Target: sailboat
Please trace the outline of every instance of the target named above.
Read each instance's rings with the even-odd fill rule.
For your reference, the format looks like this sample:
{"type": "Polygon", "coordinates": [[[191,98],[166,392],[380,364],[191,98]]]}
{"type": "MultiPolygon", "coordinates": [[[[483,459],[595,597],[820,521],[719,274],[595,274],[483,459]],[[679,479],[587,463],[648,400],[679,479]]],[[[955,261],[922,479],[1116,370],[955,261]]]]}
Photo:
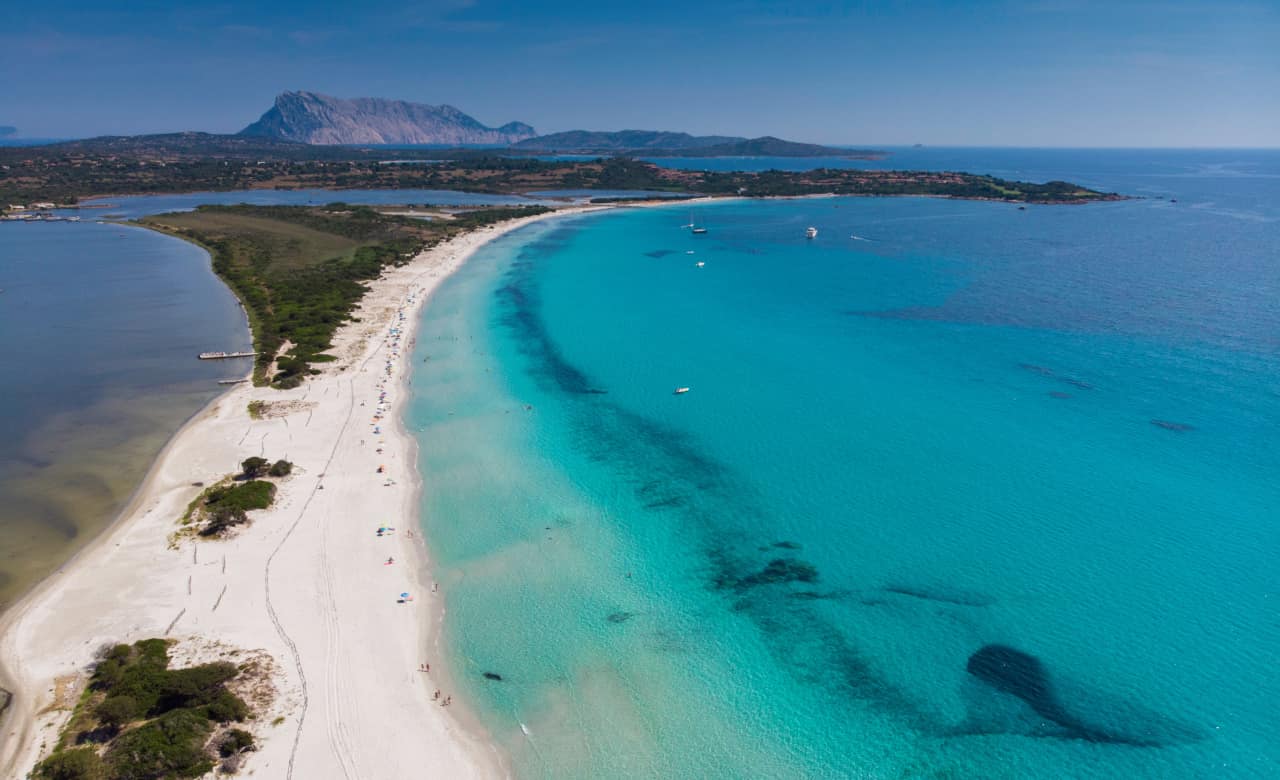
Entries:
{"type": "Polygon", "coordinates": [[[686,227],[690,228],[692,234],[703,234],[707,233],[707,228],[697,226],[691,211],[690,216],[690,223],[686,227]]]}

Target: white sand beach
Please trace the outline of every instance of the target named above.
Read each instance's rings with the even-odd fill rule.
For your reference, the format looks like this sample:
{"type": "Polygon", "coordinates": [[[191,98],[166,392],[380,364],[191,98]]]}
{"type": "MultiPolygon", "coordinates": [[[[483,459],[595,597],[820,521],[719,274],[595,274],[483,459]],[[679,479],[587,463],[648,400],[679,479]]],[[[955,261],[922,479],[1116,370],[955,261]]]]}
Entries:
{"type": "Polygon", "coordinates": [[[250,756],[243,772],[271,778],[322,778],[493,777],[507,774],[502,758],[456,699],[446,708],[432,694],[453,695],[435,648],[447,589],[434,592],[426,549],[420,537],[416,441],[401,428],[400,417],[419,308],[440,282],[483,244],[533,220],[589,210],[581,206],[482,229],[423,252],[408,265],[385,272],[335,339],[336,362],[295,390],[281,391],[240,384],[211,403],[173,438],[116,524],[0,619],[0,657],[6,682],[17,694],[0,736],[0,777],[23,777],[56,740],[101,645],[164,636],[177,640],[184,660],[215,657],[229,648],[268,654],[274,662],[275,703],[250,725],[262,747],[250,756]],[[227,540],[170,540],[187,505],[208,485],[238,470],[238,463],[251,456],[291,460],[296,470],[281,482],[275,504],[227,540]],[[257,399],[272,404],[262,419],[251,419],[246,406],[257,399]],[[377,535],[383,525],[396,532],[377,535]]]}

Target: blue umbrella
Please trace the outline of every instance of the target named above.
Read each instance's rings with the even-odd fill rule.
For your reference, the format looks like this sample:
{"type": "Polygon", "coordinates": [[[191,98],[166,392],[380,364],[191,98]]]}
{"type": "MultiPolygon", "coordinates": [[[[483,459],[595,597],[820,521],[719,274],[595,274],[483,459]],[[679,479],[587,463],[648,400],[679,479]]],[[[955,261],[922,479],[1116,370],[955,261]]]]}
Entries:
{"type": "Polygon", "coordinates": [[[410,594],[406,592],[401,594],[400,593],[400,598],[405,599],[403,598],[408,598],[410,594]]]}

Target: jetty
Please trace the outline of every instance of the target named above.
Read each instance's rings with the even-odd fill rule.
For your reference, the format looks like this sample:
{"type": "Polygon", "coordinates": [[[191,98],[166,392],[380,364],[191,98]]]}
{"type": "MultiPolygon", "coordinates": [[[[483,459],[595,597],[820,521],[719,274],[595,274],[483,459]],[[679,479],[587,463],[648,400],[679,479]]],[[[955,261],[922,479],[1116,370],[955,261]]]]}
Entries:
{"type": "Polygon", "coordinates": [[[201,360],[210,360],[249,357],[255,357],[260,353],[253,351],[241,351],[235,352],[213,351],[199,353],[198,358],[201,360]]]}
{"type": "Polygon", "coordinates": [[[240,378],[238,379],[224,379],[218,380],[217,385],[234,385],[244,383],[250,380],[246,378],[240,378]]]}

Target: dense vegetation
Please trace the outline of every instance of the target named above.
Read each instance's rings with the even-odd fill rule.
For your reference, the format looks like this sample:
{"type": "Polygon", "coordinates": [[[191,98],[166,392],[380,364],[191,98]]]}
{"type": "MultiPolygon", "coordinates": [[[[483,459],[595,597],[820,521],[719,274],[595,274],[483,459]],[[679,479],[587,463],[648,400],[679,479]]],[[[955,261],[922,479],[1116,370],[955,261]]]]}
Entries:
{"type": "MultiPolygon", "coordinates": [[[[793,172],[736,173],[670,170],[621,156],[582,161],[555,161],[512,157],[513,151],[449,150],[395,150],[395,156],[413,163],[387,162],[388,151],[375,148],[313,146],[266,139],[188,134],[97,139],[38,147],[0,147],[0,203],[65,202],[92,195],[274,188],[419,188],[502,193],[517,193],[551,189],[646,189],[708,194],[798,195],[822,192],[867,195],[936,195],[1032,202],[1063,202],[1101,199],[1104,194],[1067,184],[1034,185],[962,173],[875,171],[837,169],[793,172]]],[[[666,154],[714,154],[731,152],[773,155],[830,153],[834,150],[765,139],[743,142],[750,146],[720,146],[699,150],[668,150],[666,154]]],[[[845,157],[855,152],[838,149],[845,157]]]]}
{"type": "Polygon", "coordinates": [[[248,512],[269,508],[274,500],[277,489],[276,485],[262,477],[282,478],[292,473],[293,464],[286,460],[278,460],[273,463],[266,458],[252,457],[242,462],[240,474],[228,477],[204,490],[189,506],[180,523],[201,536],[211,537],[221,536],[231,528],[248,523],[248,512]]]}
{"type": "Polygon", "coordinates": [[[254,739],[249,732],[228,725],[248,718],[249,706],[226,686],[242,672],[236,665],[223,661],[180,669],[169,669],[168,643],[161,639],[147,639],[131,645],[121,644],[110,648],[99,663],[54,753],[38,765],[32,775],[41,780],[131,780],[197,777],[215,768],[215,753],[230,762],[224,768],[234,768],[238,754],[254,748],[254,739]]]}
{"type": "Polygon", "coordinates": [[[452,219],[424,220],[381,213],[371,208],[336,203],[323,207],[204,206],[194,212],[148,217],[141,224],[191,240],[210,249],[214,270],[230,285],[247,309],[258,355],[254,382],[282,388],[295,387],[316,370],[311,365],[333,359],[324,353],[332,346],[332,336],[366,292],[365,282],[377,278],[385,268],[406,262],[424,248],[472,228],[547,210],[541,207],[491,208],[458,212],[452,219]]]}

